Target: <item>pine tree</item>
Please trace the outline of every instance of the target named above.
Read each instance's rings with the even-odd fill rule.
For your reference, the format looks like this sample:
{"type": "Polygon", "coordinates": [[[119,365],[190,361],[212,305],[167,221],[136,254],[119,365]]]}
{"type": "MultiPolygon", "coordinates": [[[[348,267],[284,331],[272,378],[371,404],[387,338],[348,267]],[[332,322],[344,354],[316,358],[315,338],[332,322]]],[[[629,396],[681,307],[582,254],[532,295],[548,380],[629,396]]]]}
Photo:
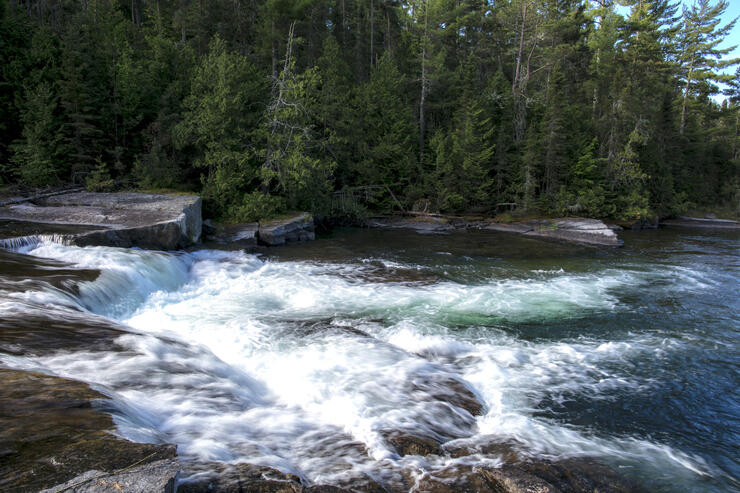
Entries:
{"type": "MultiPolygon", "coordinates": [[[[696,93],[700,86],[713,83],[728,82],[733,79],[733,75],[721,73],[722,69],[740,64],[740,58],[730,59],[721,58],[734,50],[735,46],[720,48],[720,45],[729,34],[735,25],[737,18],[720,27],[721,16],[726,10],[729,4],[724,0],[718,0],[716,4],[712,5],[709,0],[697,0],[689,7],[683,6],[683,21],[678,39],[678,60],[680,68],[679,76],[682,85],[680,131],[683,136],[685,131],[689,99],[691,95],[696,93]]],[[[720,88],[712,87],[710,93],[718,93],[720,88]]]]}

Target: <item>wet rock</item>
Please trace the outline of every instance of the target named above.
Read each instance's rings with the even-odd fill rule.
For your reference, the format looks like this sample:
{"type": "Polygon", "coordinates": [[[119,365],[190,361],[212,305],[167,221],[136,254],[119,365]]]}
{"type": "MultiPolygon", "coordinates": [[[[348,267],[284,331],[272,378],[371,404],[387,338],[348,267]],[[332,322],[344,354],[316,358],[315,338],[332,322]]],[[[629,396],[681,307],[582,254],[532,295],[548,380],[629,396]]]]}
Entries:
{"type": "Polygon", "coordinates": [[[81,312],[48,310],[44,312],[35,312],[13,311],[9,309],[0,320],[0,352],[18,355],[44,354],[59,350],[110,350],[113,340],[128,332],[101,317],[93,317],[81,312]]]}
{"type": "Polygon", "coordinates": [[[287,242],[308,241],[315,239],[315,234],[313,217],[309,213],[304,212],[285,218],[259,222],[258,231],[258,238],[261,243],[271,246],[282,245],[287,242]]]}
{"type": "MultiPolygon", "coordinates": [[[[502,441],[493,437],[488,440],[482,440],[478,437],[470,440],[465,439],[449,442],[443,446],[444,452],[455,458],[476,455],[500,458],[503,463],[502,467],[485,469],[489,482],[495,482],[505,487],[502,491],[507,492],[530,491],[539,491],[533,486],[522,489],[525,484],[536,485],[543,481],[554,491],[573,493],[636,493],[641,491],[638,487],[622,477],[609,467],[595,460],[586,458],[575,458],[553,461],[533,458],[523,454],[524,444],[511,440],[502,441]],[[532,484],[532,478],[538,479],[532,484]]],[[[482,469],[477,469],[477,473],[481,473],[482,469]]]]}
{"type": "Polygon", "coordinates": [[[484,407],[473,392],[462,382],[450,376],[433,374],[416,377],[411,383],[411,392],[420,400],[435,400],[448,403],[454,406],[465,410],[474,416],[479,416],[483,414],[484,407]]]}
{"type": "Polygon", "coordinates": [[[542,461],[533,461],[517,464],[518,468],[546,480],[566,492],[579,493],[637,493],[640,489],[619,475],[612,469],[605,465],[589,459],[568,459],[556,462],[542,461]]]}
{"type": "Polygon", "coordinates": [[[491,438],[487,440],[476,437],[476,438],[455,440],[448,442],[443,445],[443,449],[445,453],[454,458],[458,458],[473,455],[480,455],[490,457],[499,457],[505,463],[518,463],[525,460],[519,452],[524,445],[514,440],[507,440],[503,441],[497,438],[491,438]]]}
{"type": "Polygon", "coordinates": [[[740,229],[740,222],[731,220],[720,219],[707,217],[703,218],[681,216],[677,216],[676,218],[664,220],[660,223],[665,226],[678,227],[688,227],[708,229],[740,229]]]}
{"type": "Polygon", "coordinates": [[[96,245],[172,250],[187,247],[200,241],[202,225],[200,196],[173,196],[154,194],[128,193],[103,193],[75,192],[46,198],[33,203],[23,203],[0,208],[0,219],[52,225],[73,225],[95,228],[91,231],[65,234],[64,241],[81,246],[96,245]]]}
{"type": "Polygon", "coordinates": [[[228,464],[198,464],[194,466],[195,475],[192,470],[186,470],[191,476],[180,483],[177,489],[177,493],[239,493],[243,492],[266,493],[300,493],[303,489],[300,478],[291,474],[286,474],[272,468],[245,463],[232,465],[228,464]]]}
{"type": "Polygon", "coordinates": [[[133,465],[138,466],[175,457],[176,447],[172,445],[134,443],[117,437],[109,432],[115,428],[111,416],[101,412],[108,402],[105,397],[81,382],[25,371],[0,369],[0,491],[34,492],[60,484],[90,471],[114,472],[133,465]]]}
{"type": "Polygon", "coordinates": [[[521,471],[465,466],[456,467],[452,466],[439,471],[434,471],[424,474],[409,492],[448,493],[560,493],[559,489],[541,479],[521,471]]]}
{"type": "Polygon", "coordinates": [[[387,443],[393,447],[400,456],[413,455],[423,456],[430,455],[442,455],[442,450],[440,444],[433,439],[416,436],[400,431],[391,431],[382,433],[382,434],[387,443]]]}
{"type": "Polygon", "coordinates": [[[214,225],[205,237],[206,241],[214,242],[220,244],[231,245],[243,248],[253,247],[257,245],[257,235],[259,227],[258,223],[242,223],[244,224],[226,225],[214,225]]]}
{"type": "Polygon", "coordinates": [[[112,474],[94,470],[85,473],[63,484],[42,491],[39,493],[119,493],[123,492],[130,493],[174,493],[180,465],[176,459],[166,459],[157,461],[112,474]]]}

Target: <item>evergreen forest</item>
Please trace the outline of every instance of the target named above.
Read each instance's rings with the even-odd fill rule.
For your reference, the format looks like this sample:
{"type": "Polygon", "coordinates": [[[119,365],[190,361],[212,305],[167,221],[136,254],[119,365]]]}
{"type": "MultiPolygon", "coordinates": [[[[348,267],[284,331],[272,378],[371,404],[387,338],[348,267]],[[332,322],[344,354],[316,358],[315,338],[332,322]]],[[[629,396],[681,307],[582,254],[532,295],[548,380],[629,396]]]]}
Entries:
{"type": "Polygon", "coordinates": [[[496,214],[510,209],[531,214],[572,215],[637,220],[704,207],[740,210],[740,68],[723,43],[735,25],[719,19],[728,6],[726,0],[695,0],[692,4],[655,0],[0,0],[0,184],[21,187],[54,187],[80,183],[92,190],[169,190],[201,193],[208,215],[234,221],[250,221],[296,210],[352,217],[370,210],[389,212],[417,208],[448,213],[496,214]]]}

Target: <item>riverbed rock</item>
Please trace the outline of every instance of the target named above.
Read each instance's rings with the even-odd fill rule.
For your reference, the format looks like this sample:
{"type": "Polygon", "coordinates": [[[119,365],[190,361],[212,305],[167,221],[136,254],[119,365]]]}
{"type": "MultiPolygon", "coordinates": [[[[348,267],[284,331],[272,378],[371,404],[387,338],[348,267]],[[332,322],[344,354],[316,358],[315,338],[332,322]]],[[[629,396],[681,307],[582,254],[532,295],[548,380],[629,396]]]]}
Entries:
{"type": "Polygon", "coordinates": [[[261,243],[270,246],[282,245],[288,242],[305,241],[315,240],[315,231],[313,218],[311,214],[303,212],[284,218],[259,222],[258,234],[258,238],[261,243]]]}
{"type": "Polygon", "coordinates": [[[725,229],[740,230],[740,222],[737,221],[707,217],[700,218],[698,217],[678,216],[671,219],[667,219],[661,222],[661,225],[673,227],[684,227],[710,229],[725,229]]]}
{"type": "Polygon", "coordinates": [[[417,436],[400,431],[392,431],[383,433],[386,442],[393,447],[399,456],[414,455],[420,456],[433,455],[440,455],[442,451],[440,444],[433,439],[417,436]]]}
{"type": "Polygon", "coordinates": [[[410,493],[422,492],[429,493],[561,493],[559,489],[546,481],[522,471],[511,468],[502,469],[465,466],[451,466],[439,471],[433,471],[422,475],[411,489],[410,493]]]}
{"type": "Polygon", "coordinates": [[[514,465],[505,464],[500,467],[492,467],[461,465],[452,465],[439,470],[426,472],[418,480],[410,492],[448,493],[570,493],[639,493],[641,490],[615,473],[611,468],[585,459],[571,459],[558,462],[551,462],[543,460],[528,462],[520,462],[514,465]]]}
{"type": "Polygon", "coordinates": [[[302,481],[300,477],[289,473],[284,473],[274,468],[246,463],[231,464],[211,463],[195,463],[186,466],[185,471],[187,475],[178,485],[177,493],[241,493],[245,492],[260,493],[347,493],[360,491],[370,493],[383,493],[388,491],[382,486],[367,476],[348,477],[346,482],[336,485],[315,484],[309,485],[302,481]]]}
{"type": "Polygon", "coordinates": [[[82,246],[93,245],[173,250],[190,246],[200,241],[202,225],[200,197],[134,193],[105,193],[75,192],[49,197],[35,201],[0,207],[0,220],[10,220],[56,226],[64,225],[85,227],[88,231],[64,234],[64,242],[82,246]]]}
{"type": "Polygon", "coordinates": [[[473,416],[479,416],[483,414],[484,407],[473,392],[461,381],[450,376],[434,374],[417,376],[410,383],[409,393],[420,401],[437,401],[444,402],[461,409],[465,410],[473,416]]]}
{"type": "MultiPolygon", "coordinates": [[[[86,473],[91,477],[98,474],[89,471],[112,473],[131,466],[136,467],[162,460],[174,460],[176,449],[175,445],[135,443],[114,436],[111,432],[115,427],[111,416],[102,412],[111,405],[105,396],[81,382],[38,373],[0,368],[0,491],[35,492],[61,484],[86,473]]],[[[174,466],[166,468],[169,475],[174,470],[174,466]]]]}

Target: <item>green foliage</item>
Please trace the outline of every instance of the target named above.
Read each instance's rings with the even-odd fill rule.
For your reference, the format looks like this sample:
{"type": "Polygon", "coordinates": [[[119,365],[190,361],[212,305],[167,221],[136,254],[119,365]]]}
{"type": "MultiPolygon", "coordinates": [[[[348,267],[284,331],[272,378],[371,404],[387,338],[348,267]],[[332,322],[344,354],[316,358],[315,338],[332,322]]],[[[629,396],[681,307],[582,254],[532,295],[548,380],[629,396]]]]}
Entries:
{"type": "Polygon", "coordinates": [[[97,165],[86,179],[86,189],[91,192],[107,192],[112,190],[115,181],[112,179],[107,165],[99,159],[97,165]]]}
{"type": "Polygon", "coordinates": [[[471,99],[457,112],[451,133],[445,134],[438,132],[434,137],[431,144],[436,153],[436,164],[435,183],[440,209],[444,211],[461,212],[476,207],[487,206],[491,182],[487,177],[493,155],[492,132],[489,118],[485,118],[481,106],[475,99],[471,99]]]}
{"type": "Polygon", "coordinates": [[[233,202],[225,214],[225,216],[235,221],[242,222],[253,222],[273,217],[279,213],[286,210],[284,201],[279,197],[261,192],[257,191],[246,193],[241,196],[240,200],[233,202]]]}
{"type": "Polygon", "coordinates": [[[57,99],[51,85],[47,83],[43,83],[26,92],[24,111],[22,115],[23,128],[22,138],[13,145],[14,154],[13,160],[17,166],[20,179],[25,183],[36,186],[51,185],[57,183],[59,179],[59,149],[58,122],[55,114],[57,110],[57,99]]]}

